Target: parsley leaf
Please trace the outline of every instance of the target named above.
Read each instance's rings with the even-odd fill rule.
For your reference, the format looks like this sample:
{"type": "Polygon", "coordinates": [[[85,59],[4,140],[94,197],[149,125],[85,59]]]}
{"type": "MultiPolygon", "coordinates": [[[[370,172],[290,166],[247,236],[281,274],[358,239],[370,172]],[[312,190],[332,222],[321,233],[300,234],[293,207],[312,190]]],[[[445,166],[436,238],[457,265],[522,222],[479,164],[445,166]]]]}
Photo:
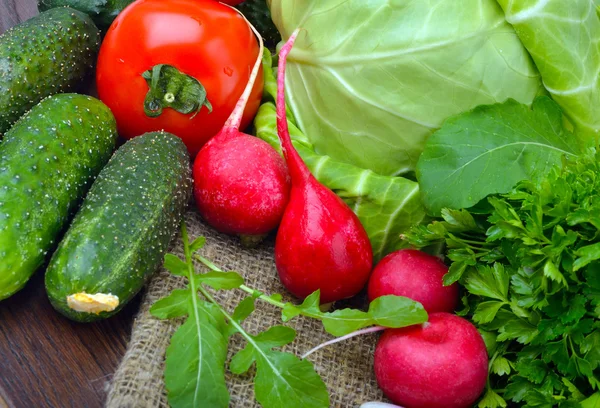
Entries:
{"type": "Polygon", "coordinates": [[[472,319],[484,337],[491,359],[487,393],[480,402],[481,407],[501,406],[500,399],[527,407],[554,407],[567,408],[600,406],[598,371],[600,360],[600,153],[590,150],[575,159],[568,155],[544,174],[518,182],[512,190],[502,194],[493,194],[469,210],[445,209],[441,211],[443,220],[411,229],[405,236],[408,243],[419,248],[424,244],[443,243],[450,266],[443,282],[458,282],[464,286],[462,315],[472,319]]]}

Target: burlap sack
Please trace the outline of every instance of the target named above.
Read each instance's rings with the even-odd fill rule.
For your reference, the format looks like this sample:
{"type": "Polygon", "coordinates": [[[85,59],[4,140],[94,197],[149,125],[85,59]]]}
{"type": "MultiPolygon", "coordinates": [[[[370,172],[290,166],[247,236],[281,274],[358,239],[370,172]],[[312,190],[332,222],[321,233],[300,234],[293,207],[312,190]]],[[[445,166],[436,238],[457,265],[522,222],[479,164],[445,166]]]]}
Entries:
{"type": "MultiPolygon", "coordinates": [[[[175,288],[183,286],[184,281],[162,269],[149,284],[138,315],[135,321],[128,349],[112,380],[106,404],[107,408],[135,408],[168,407],[163,378],[164,358],[171,336],[181,322],[163,321],[153,318],[148,311],[150,306],[175,288]]],[[[364,402],[384,399],[375,382],[373,371],[373,354],[377,333],[357,337],[321,350],[309,357],[324,380],[330,393],[332,407],[356,407],[364,402]]],[[[220,234],[204,224],[195,212],[191,211],[185,217],[191,239],[201,235],[206,236],[206,245],[202,250],[202,254],[223,269],[237,271],[243,275],[248,285],[269,294],[278,293],[284,294],[284,299],[294,301],[279,282],[274,264],[272,239],[255,249],[243,249],[237,239],[220,234]]],[[[332,337],[324,331],[320,322],[309,318],[299,317],[287,324],[298,331],[297,339],[285,350],[299,355],[332,337]]],[[[227,372],[227,382],[231,397],[231,407],[259,407],[254,398],[251,376],[237,376],[227,372]]],[[[254,334],[273,325],[281,324],[281,310],[258,300],[256,311],[244,324],[246,330],[254,334]]],[[[221,303],[231,311],[244,296],[245,292],[236,290],[217,293],[221,303]]],[[[231,338],[229,358],[246,343],[237,335],[231,338]]],[[[179,236],[173,245],[172,252],[182,254],[182,246],[179,236]]]]}

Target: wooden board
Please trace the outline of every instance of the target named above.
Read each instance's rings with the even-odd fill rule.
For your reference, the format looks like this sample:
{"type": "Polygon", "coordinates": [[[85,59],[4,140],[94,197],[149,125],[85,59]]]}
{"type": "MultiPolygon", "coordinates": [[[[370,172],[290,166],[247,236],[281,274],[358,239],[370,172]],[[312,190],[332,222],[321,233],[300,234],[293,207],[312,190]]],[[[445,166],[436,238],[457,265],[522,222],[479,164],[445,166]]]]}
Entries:
{"type": "MultiPolygon", "coordinates": [[[[106,386],[125,351],[133,318],[139,306],[139,300],[134,301],[115,317],[102,322],[91,324],[78,324],[70,321],[55,312],[47,299],[43,283],[43,271],[39,271],[24,289],[13,297],[0,302],[0,408],[32,408],[101,407],[105,400],[106,386]]],[[[0,0],[0,33],[37,13],[36,0],[0,0]]]]}

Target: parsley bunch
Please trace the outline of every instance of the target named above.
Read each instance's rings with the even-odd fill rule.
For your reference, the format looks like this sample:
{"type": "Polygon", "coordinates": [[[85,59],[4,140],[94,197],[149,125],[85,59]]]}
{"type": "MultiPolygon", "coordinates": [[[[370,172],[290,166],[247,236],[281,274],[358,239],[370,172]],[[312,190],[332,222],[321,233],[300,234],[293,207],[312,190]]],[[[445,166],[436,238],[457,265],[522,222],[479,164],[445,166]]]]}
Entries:
{"type": "Polygon", "coordinates": [[[465,290],[462,300],[464,307],[458,314],[470,316],[484,337],[490,357],[490,371],[486,393],[479,403],[480,408],[515,406],[543,408],[550,407],[600,407],[600,368],[600,175],[599,154],[591,154],[566,161],[562,167],[553,169],[541,182],[522,181],[509,194],[493,195],[469,210],[443,210],[443,220],[414,228],[404,237],[410,244],[421,248],[445,243],[451,265],[444,284],[460,281],[465,290]]]}

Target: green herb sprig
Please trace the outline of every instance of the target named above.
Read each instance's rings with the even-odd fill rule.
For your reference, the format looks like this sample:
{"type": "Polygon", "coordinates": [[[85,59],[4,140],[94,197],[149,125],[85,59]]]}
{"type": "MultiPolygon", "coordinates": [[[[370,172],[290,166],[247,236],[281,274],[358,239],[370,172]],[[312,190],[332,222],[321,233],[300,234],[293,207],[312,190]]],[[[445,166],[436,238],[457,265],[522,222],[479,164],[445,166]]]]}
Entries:
{"type": "Polygon", "coordinates": [[[382,297],[371,303],[367,311],[348,309],[324,312],[319,308],[319,292],[312,293],[300,306],[283,302],[280,294],[267,295],[246,285],[243,278],[236,272],[224,271],[198,253],[205,244],[205,237],[199,237],[190,243],[185,223],[181,227],[185,260],[169,253],[165,257],[165,268],[175,275],[187,277],[188,283],[186,289],[175,289],[168,296],[157,301],[150,309],[152,315],[160,319],[187,318],[172,337],[166,354],[165,379],[169,404],[174,408],[196,406],[229,407],[229,393],[224,379],[229,339],[235,335],[241,336],[247,345],[234,355],[229,364],[230,371],[235,374],[247,373],[254,363],[256,367],[254,382],[256,400],[265,408],[313,408],[329,406],[329,397],[326,386],[310,361],[277,349],[294,341],[297,332],[293,329],[282,325],[273,326],[255,335],[247,332],[243,327],[243,321],[254,312],[257,299],[282,309],[282,320],[286,322],[300,315],[321,320],[326,331],[336,336],[344,336],[367,326],[402,327],[425,322],[428,315],[420,304],[404,297],[388,296],[382,297]],[[207,287],[216,290],[242,290],[249,293],[231,313],[218,303],[207,287]],[[198,273],[194,268],[194,259],[207,267],[208,272],[198,273]]]}
{"type": "Polygon", "coordinates": [[[523,407],[600,407],[600,243],[600,157],[594,153],[583,157],[566,160],[564,166],[555,168],[538,183],[523,181],[509,194],[489,196],[486,201],[469,210],[442,210],[443,221],[413,228],[404,238],[415,247],[445,244],[451,265],[444,283],[460,282],[466,290],[462,300],[464,306],[459,314],[468,316],[475,322],[486,341],[490,357],[490,372],[487,392],[479,404],[480,408],[507,407],[509,401],[523,407]]]}

